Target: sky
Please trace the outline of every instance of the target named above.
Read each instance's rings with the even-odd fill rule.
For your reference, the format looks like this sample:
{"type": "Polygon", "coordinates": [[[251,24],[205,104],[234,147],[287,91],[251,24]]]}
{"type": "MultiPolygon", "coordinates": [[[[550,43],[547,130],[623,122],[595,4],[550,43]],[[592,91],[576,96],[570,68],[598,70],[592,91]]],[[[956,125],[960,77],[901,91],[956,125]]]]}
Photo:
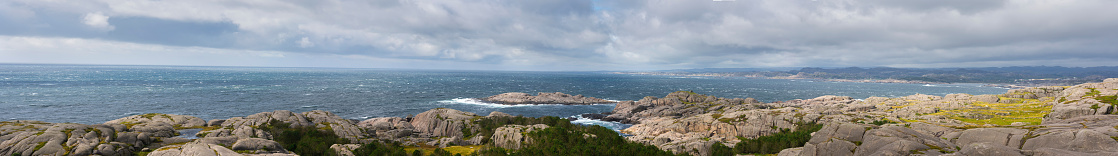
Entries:
{"type": "Polygon", "coordinates": [[[1109,0],[689,0],[288,0],[2,0],[0,4],[0,63],[297,67],[392,68],[415,69],[573,71],[624,70],[649,70],[703,68],[827,67],[893,67],[926,68],[951,67],[1062,66],[1082,67],[1118,65],[1118,1],[1109,0]]]}

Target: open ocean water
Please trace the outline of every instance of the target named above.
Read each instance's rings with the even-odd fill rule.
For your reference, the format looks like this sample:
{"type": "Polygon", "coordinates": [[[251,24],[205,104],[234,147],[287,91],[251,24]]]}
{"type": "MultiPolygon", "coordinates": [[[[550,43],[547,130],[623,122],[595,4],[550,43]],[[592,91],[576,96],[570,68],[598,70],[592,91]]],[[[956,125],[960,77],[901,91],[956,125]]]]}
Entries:
{"type": "MultiPolygon", "coordinates": [[[[893,97],[917,94],[944,95],[954,93],[983,94],[1003,94],[1007,89],[984,87],[979,84],[952,84],[942,85],[823,82],[808,80],[792,80],[704,77],[683,77],[611,74],[595,72],[522,72],[488,71],[391,70],[385,69],[215,67],[61,65],[34,65],[0,64],[0,120],[32,120],[94,124],[132,115],[148,113],[161,113],[191,115],[205,119],[222,119],[278,110],[301,112],[313,110],[327,110],[345,118],[358,119],[377,117],[402,117],[435,108],[444,107],[486,115],[493,111],[533,117],[544,116],[570,117],[586,113],[609,112],[615,105],[536,105],[514,106],[482,103],[472,99],[508,92],[561,92],[613,100],[638,100],[646,96],[661,97],[673,91],[688,90],[703,94],[732,98],[753,98],[766,102],[813,98],[824,95],[841,95],[861,99],[873,96],[893,97]]],[[[576,123],[601,125],[617,129],[627,127],[616,123],[579,119],[576,123]]]]}

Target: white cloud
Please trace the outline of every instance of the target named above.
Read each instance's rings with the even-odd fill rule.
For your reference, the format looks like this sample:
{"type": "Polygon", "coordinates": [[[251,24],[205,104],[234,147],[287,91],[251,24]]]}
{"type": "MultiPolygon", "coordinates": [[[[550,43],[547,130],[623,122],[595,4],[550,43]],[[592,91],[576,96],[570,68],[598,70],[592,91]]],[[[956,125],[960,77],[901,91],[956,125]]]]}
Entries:
{"type": "Polygon", "coordinates": [[[92,13],[86,13],[81,22],[91,27],[101,30],[106,31],[110,31],[115,29],[115,27],[108,22],[109,16],[107,16],[100,12],[96,12],[92,13]]]}
{"type": "MultiPolygon", "coordinates": [[[[144,1],[119,0],[13,0],[2,7],[23,6],[42,12],[75,14],[82,17],[82,23],[104,31],[126,26],[124,22],[108,23],[109,15],[119,19],[139,17],[188,22],[230,23],[237,26],[237,32],[229,32],[236,42],[229,46],[216,49],[234,50],[281,51],[287,54],[361,56],[366,58],[443,62],[447,64],[465,64],[504,65],[547,70],[650,69],[718,67],[805,66],[884,66],[927,67],[987,65],[1052,65],[1067,64],[1032,61],[1037,59],[1081,60],[1074,65],[1106,65],[1118,58],[1114,44],[1118,39],[1118,31],[1110,30],[1118,26],[1118,1],[1102,0],[1065,1],[1057,0],[997,0],[989,1],[949,0],[944,1],[928,0],[902,1],[882,0],[744,0],[719,2],[705,1],[626,1],[552,0],[526,1],[487,0],[477,1],[441,0],[315,1],[288,0],[266,1],[178,0],[144,1]]],[[[19,15],[36,16],[34,12],[19,15]]],[[[81,38],[98,38],[86,36],[74,35],[81,38]]]]}
{"type": "Polygon", "coordinates": [[[308,48],[314,46],[315,44],[308,39],[310,38],[304,37],[302,39],[298,41],[299,47],[306,48],[308,48]]]}

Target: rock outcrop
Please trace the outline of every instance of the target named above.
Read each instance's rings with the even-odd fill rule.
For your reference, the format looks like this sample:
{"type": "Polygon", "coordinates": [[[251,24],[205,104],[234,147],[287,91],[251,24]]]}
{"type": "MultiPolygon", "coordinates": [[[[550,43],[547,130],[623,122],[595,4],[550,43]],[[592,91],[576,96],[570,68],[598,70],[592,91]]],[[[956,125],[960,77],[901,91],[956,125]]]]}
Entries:
{"type": "MultiPolygon", "coordinates": [[[[1095,115],[1103,115],[1118,114],[1118,100],[1115,100],[1115,95],[1118,94],[1118,78],[1110,78],[1098,83],[1087,83],[1069,87],[1058,92],[1057,100],[1052,102],[1054,106],[1051,113],[1045,118],[1046,121],[1053,120],[1067,119],[1080,116],[1095,115]]],[[[1063,87],[1048,87],[1043,90],[1058,90],[1063,87]]],[[[1056,94],[1044,92],[1047,94],[1056,94]]]]}
{"type": "Polygon", "coordinates": [[[518,149],[522,147],[522,145],[532,142],[532,138],[525,136],[525,134],[533,131],[544,129],[549,127],[547,125],[539,124],[526,126],[522,125],[508,125],[501,127],[497,128],[494,133],[492,138],[495,146],[500,147],[507,149],[518,149]]]}
{"type": "Polygon", "coordinates": [[[639,101],[623,101],[603,119],[635,124],[622,132],[632,135],[629,140],[657,146],[662,149],[698,155],[708,154],[700,151],[689,149],[686,145],[721,143],[732,146],[743,138],[754,138],[794,127],[799,122],[827,123],[805,146],[783,150],[780,155],[942,155],[1112,155],[1118,133],[1118,115],[1111,115],[1117,112],[1118,79],[1108,79],[1100,83],[1089,83],[1067,87],[1038,87],[1009,90],[1004,94],[990,95],[951,94],[944,96],[924,95],[920,94],[894,98],[872,97],[861,100],[840,96],[824,96],[804,100],[800,99],[769,103],[746,102],[725,104],[724,99],[684,91],[672,93],[663,98],[647,97],[639,101]]]}
{"type": "Polygon", "coordinates": [[[300,113],[296,113],[284,110],[278,110],[271,112],[264,112],[251,115],[244,117],[235,117],[222,121],[220,125],[210,125],[217,128],[212,130],[202,131],[197,134],[202,137],[221,137],[232,136],[240,138],[255,138],[272,139],[272,135],[263,130],[256,128],[267,124],[272,121],[278,121],[289,125],[289,127],[314,127],[320,129],[330,130],[337,135],[352,141],[364,142],[368,142],[370,136],[365,130],[361,129],[351,120],[342,118],[330,112],[318,110],[300,113]]]}
{"type": "Polygon", "coordinates": [[[615,103],[617,102],[591,97],[585,97],[581,95],[571,95],[559,92],[551,93],[547,93],[541,92],[534,96],[527,93],[513,92],[508,93],[504,93],[484,98],[480,98],[480,100],[495,103],[512,105],[521,104],[555,104],[578,105],[601,104],[606,104],[615,103]]]}
{"type": "Polygon", "coordinates": [[[0,154],[5,155],[19,154],[24,155],[61,155],[65,154],[80,155],[128,155],[154,142],[155,138],[151,134],[165,134],[174,132],[152,131],[136,132],[125,125],[111,123],[90,125],[67,123],[49,123],[37,121],[28,121],[16,120],[0,122],[0,154]]]}
{"type": "Polygon", "coordinates": [[[223,146],[213,144],[209,144],[193,142],[181,145],[174,145],[162,147],[148,154],[150,156],[184,156],[188,155],[195,156],[239,156],[243,155],[227,148],[223,146]]]}

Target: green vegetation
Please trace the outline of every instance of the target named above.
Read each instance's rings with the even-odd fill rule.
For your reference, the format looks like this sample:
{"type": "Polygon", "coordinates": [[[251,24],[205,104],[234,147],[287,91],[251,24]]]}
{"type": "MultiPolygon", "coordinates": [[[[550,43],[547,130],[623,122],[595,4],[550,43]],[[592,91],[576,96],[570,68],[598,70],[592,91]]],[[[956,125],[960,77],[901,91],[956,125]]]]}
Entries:
{"type": "Polygon", "coordinates": [[[408,154],[404,147],[403,147],[397,142],[395,142],[384,144],[375,141],[369,144],[365,144],[358,148],[353,150],[352,153],[357,156],[408,156],[408,154]]]}
{"type": "Polygon", "coordinates": [[[871,124],[880,126],[886,124],[893,124],[898,123],[890,120],[882,119],[884,120],[880,120],[874,121],[868,124],[871,124]]]}
{"type": "Polygon", "coordinates": [[[642,156],[673,155],[672,153],[658,149],[654,146],[631,142],[628,141],[612,130],[601,126],[593,125],[595,126],[584,126],[564,127],[558,126],[528,133],[527,136],[533,138],[534,142],[521,149],[508,151],[497,148],[492,148],[479,151],[478,155],[495,155],[499,156],[508,155],[524,155],[528,156],[551,155],[559,156],[568,155],[638,155],[642,156]],[[505,151],[508,153],[503,153],[499,151],[505,151]]]}
{"type": "Polygon", "coordinates": [[[734,150],[731,148],[726,146],[721,143],[714,143],[711,148],[711,155],[714,156],[731,156],[735,155],[734,150]]]}
{"type": "MultiPolygon", "coordinates": [[[[469,136],[477,137],[484,136],[491,136],[497,128],[511,124],[522,125],[543,124],[551,126],[542,130],[526,133],[526,137],[530,137],[535,141],[518,150],[508,150],[496,147],[482,145],[468,146],[449,146],[445,148],[437,148],[432,146],[408,147],[396,142],[387,143],[375,142],[363,145],[352,151],[357,156],[414,156],[423,155],[440,156],[463,155],[604,155],[674,155],[669,152],[661,150],[653,146],[630,142],[611,129],[599,126],[586,126],[571,124],[569,120],[557,117],[513,117],[475,118],[471,127],[477,131],[462,131],[469,136]]],[[[285,149],[300,155],[337,155],[328,147],[334,144],[342,144],[350,142],[330,132],[323,131],[314,127],[293,127],[276,119],[259,127],[273,135],[274,140],[280,143],[285,149]]],[[[488,138],[484,138],[486,143],[493,142],[488,138]]]]}
{"type": "Polygon", "coordinates": [[[323,132],[312,126],[291,128],[289,124],[277,120],[273,120],[268,123],[260,126],[260,129],[267,131],[273,135],[273,140],[279,142],[287,150],[300,155],[336,155],[329,147],[334,144],[344,144],[350,142],[346,139],[338,136],[331,132],[323,132]]]}
{"type": "Polygon", "coordinates": [[[1101,96],[1094,98],[1100,102],[1113,105],[1118,105],[1118,95],[1113,95],[1109,96],[1101,96]]]}
{"type": "Polygon", "coordinates": [[[497,128],[507,125],[525,125],[544,124],[553,127],[560,127],[571,128],[579,125],[570,124],[569,120],[562,118],[550,116],[539,117],[537,118],[517,116],[518,117],[497,117],[479,118],[473,121],[472,128],[465,128],[462,130],[464,138],[484,137],[481,142],[487,144],[492,142],[490,137],[497,128]],[[476,133],[471,133],[471,129],[477,130],[476,133]]]}
{"type": "Polygon", "coordinates": [[[953,110],[946,110],[926,115],[942,115],[957,120],[978,125],[992,124],[997,125],[1010,125],[1015,122],[1024,122],[1030,125],[1038,125],[1043,119],[1043,117],[1051,112],[1053,106],[1047,103],[1054,101],[1052,98],[1033,99],[1013,98],[1008,98],[1002,97],[1000,101],[1016,101],[1013,103],[997,103],[975,102],[968,105],[973,107],[953,110]],[[986,116],[989,118],[972,118],[976,115],[986,116]],[[966,114],[972,114],[969,116],[966,114]]]}
{"type": "Polygon", "coordinates": [[[815,123],[798,123],[795,131],[787,129],[781,129],[780,132],[767,136],[763,136],[753,139],[748,139],[740,141],[733,149],[733,151],[739,154],[773,154],[778,153],[782,150],[787,148],[802,147],[811,137],[811,133],[815,132],[821,129],[823,125],[815,123]]]}
{"type": "Polygon", "coordinates": [[[1091,91],[1087,92],[1084,96],[1081,97],[1089,97],[1098,96],[1101,92],[1099,91],[1095,88],[1087,88],[1091,91]]]}

